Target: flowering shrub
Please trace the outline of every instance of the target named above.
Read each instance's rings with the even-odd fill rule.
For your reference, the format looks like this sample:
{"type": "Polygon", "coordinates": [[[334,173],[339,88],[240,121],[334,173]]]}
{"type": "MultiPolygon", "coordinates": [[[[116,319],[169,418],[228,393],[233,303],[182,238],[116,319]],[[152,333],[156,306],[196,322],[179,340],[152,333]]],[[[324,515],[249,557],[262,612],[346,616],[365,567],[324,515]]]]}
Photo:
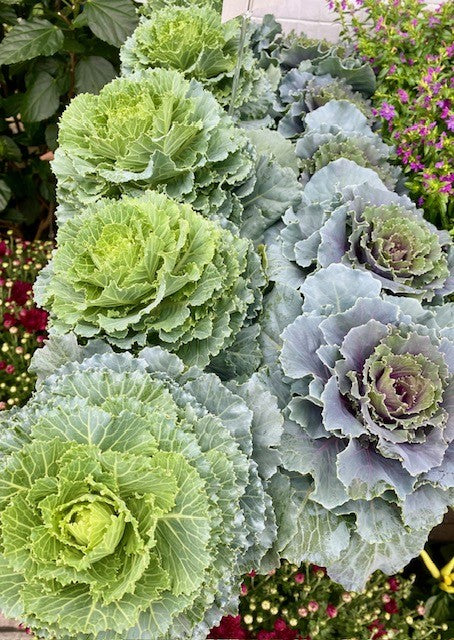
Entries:
{"type": "Polygon", "coordinates": [[[0,302],[2,317],[0,360],[0,410],[21,404],[31,395],[34,379],[27,371],[30,359],[35,349],[42,344],[46,334],[47,312],[35,306],[32,296],[32,286],[37,274],[50,257],[52,242],[31,242],[13,238],[11,233],[8,240],[0,240],[0,302]]]}
{"type": "Polygon", "coordinates": [[[258,576],[253,572],[246,577],[241,588],[240,615],[223,619],[220,626],[212,630],[210,637],[216,639],[296,640],[373,640],[397,638],[419,640],[425,640],[429,637],[439,640],[446,625],[437,625],[434,619],[426,614],[424,603],[415,601],[412,593],[414,576],[405,579],[402,575],[389,577],[377,571],[369,580],[364,591],[359,593],[346,591],[327,577],[325,569],[316,565],[305,564],[299,567],[284,562],[278,570],[266,576],[258,576]]]}
{"type": "MultiPolygon", "coordinates": [[[[136,71],[158,67],[180,70],[187,78],[194,78],[201,82],[207,90],[211,91],[222,106],[228,109],[231,105],[234,76],[239,59],[240,23],[236,20],[221,24],[221,15],[216,11],[206,6],[190,6],[186,7],[171,7],[158,11],[149,11],[149,19],[143,19],[133,34],[125,43],[121,50],[122,72],[126,76],[136,71]]],[[[241,75],[236,91],[234,106],[239,119],[259,119],[267,116],[273,100],[273,92],[264,70],[259,67],[249,46],[249,35],[246,39],[241,56],[241,75]]]]}
{"type": "Polygon", "coordinates": [[[371,0],[333,0],[330,5],[338,11],[343,36],[354,42],[359,53],[375,67],[377,74],[377,90],[373,99],[377,115],[382,118],[382,132],[385,139],[393,142],[408,178],[408,185],[412,196],[424,207],[427,219],[450,230],[454,221],[453,197],[454,189],[454,108],[452,96],[452,68],[454,53],[452,34],[454,27],[454,15],[451,2],[446,2],[432,11],[428,10],[420,0],[395,0],[391,2],[371,0]]]}
{"type": "Polygon", "coordinates": [[[307,560],[326,566],[331,577],[349,589],[362,589],[368,576],[377,569],[390,573],[399,570],[421,550],[431,529],[440,521],[452,500],[453,482],[451,467],[454,455],[451,401],[454,369],[452,331],[453,304],[425,309],[415,300],[383,296],[380,282],[369,273],[339,264],[333,264],[306,278],[300,289],[304,296],[303,313],[289,324],[290,303],[285,296],[274,295],[269,301],[263,334],[270,335],[271,328],[287,317],[280,360],[285,378],[279,372],[270,380],[274,386],[278,385],[281,404],[288,416],[281,446],[282,464],[285,474],[274,478],[270,488],[277,502],[293,505],[281,513],[280,525],[282,556],[295,563],[307,560]]]}
{"type": "Polygon", "coordinates": [[[68,221],[58,234],[58,245],[53,260],[39,278],[36,287],[37,300],[52,312],[52,331],[65,332],[72,330],[80,337],[100,336],[124,350],[139,345],[161,345],[178,354],[187,365],[196,364],[203,367],[223,349],[230,346],[241,329],[251,323],[261,306],[261,289],[266,282],[260,258],[248,240],[236,236],[195,212],[189,205],[180,205],[163,194],[147,191],[139,198],[123,197],[120,201],[101,200],[73,221],[68,221]]]}
{"type": "Polygon", "coordinates": [[[185,373],[182,361],[159,348],[145,349],[137,358],[112,351],[78,347],[72,339],[46,346],[39,355],[47,372],[39,378],[40,389],[26,406],[2,418],[0,498],[0,608],[7,616],[19,618],[40,635],[53,638],[97,638],[100,634],[113,639],[141,637],[202,639],[235,602],[241,574],[251,563],[258,567],[273,538],[263,531],[272,524],[273,514],[262,485],[270,470],[270,458],[264,466],[250,459],[254,445],[263,455],[275,445],[282,421],[275,402],[255,376],[235,394],[228,390],[214,374],[206,374],[194,367],[185,373]],[[267,418],[275,428],[274,436],[255,438],[262,425],[262,403],[267,404],[267,418]],[[71,362],[60,367],[61,355],[71,354],[71,362]]]}

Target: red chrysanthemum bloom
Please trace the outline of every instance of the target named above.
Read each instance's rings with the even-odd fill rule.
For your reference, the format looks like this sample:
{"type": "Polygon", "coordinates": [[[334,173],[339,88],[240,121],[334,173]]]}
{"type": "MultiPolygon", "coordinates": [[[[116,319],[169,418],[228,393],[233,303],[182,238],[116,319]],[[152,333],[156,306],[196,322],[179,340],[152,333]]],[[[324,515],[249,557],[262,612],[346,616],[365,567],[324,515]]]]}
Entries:
{"type": "Polygon", "coordinates": [[[378,640],[388,632],[382,622],[379,621],[381,620],[376,619],[366,628],[370,631],[375,631],[374,635],[372,636],[372,640],[378,640]]]}
{"type": "Polygon", "coordinates": [[[400,587],[400,583],[398,579],[394,576],[393,576],[388,579],[388,585],[391,591],[396,592],[398,591],[400,587]]]}
{"type": "Polygon", "coordinates": [[[13,301],[20,306],[24,306],[31,296],[32,290],[32,284],[30,283],[18,280],[13,283],[10,296],[8,300],[13,301]]]}
{"type": "Polygon", "coordinates": [[[223,617],[219,625],[212,629],[208,638],[212,639],[247,640],[248,637],[247,632],[241,625],[241,615],[234,616],[227,616],[223,617]]]}
{"type": "Polygon", "coordinates": [[[311,569],[313,573],[315,573],[322,572],[325,576],[326,574],[326,568],[313,564],[315,565],[311,565],[311,569]]]}
{"type": "Polygon", "coordinates": [[[334,618],[336,617],[338,613],[337,609],[333,604],[329,603],[326,608],[326,613],[329,618],[334,618]]]}
{"type": "Polygon", "coordinates": [[[3,325],[5,329],[9,329],[19,323],[18,322],[17,318],[13,315],[9,313],[5,313],[3,316],[3,325]]]}
{"type": "Polygon", "coordinates": [[[399,613],[399,609],[397,605],[397,603],[392,597],[389,602],[385,603],[384,608],[385,611],[390,614],[395,614],[399,613]]]}
{"type": "Polygon", "coordinates": [[[31,333],[39,331],[45,331],[46,329],[48,318],[48,314],[45,310],[36,308],[29,309],[22,309],[19,313],[19,318],[22,325],[25,329],[31,333]]]}

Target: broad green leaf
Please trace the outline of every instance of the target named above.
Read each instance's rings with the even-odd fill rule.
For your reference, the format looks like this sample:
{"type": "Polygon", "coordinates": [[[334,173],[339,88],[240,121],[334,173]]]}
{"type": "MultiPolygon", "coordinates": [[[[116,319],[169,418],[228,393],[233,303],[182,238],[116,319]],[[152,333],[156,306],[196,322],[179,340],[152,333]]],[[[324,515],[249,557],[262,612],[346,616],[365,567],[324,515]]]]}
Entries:
{"type": "Polygon", "coordinates": [[[0,156],[2,159],[11,160],[17,162],[21,160],[22,155],[20,149],[13,139],[8,136],[0,136],[0,156]]]}
{"type": "Polygon", "coordinates": [[[6,182],[2,179],[0,179],[0,211],[3,211],[6,207],[12,195],[12,192],[10,188],[6,182]]]}
{"type": "Polygon", "coordinates": [[[204,485],[196,470],[190,466],[181,454],[169,454],[159,453],[154,458],[155,462],[160,462],[161,466],[175,477],[179,487],[175,507],[160,518],[157,527],[157,547],[162,559],[163,568],[170,573],[172,581],[172,591],[175,595],[188,594],[200,588],[203,578],[203,572],[210,566],[211,558],[208,548],[210,533],[210,511],[204,485]]]}
{"type": "Polygon", "coordinates": [[[284,467],[290,471],[296,471],[304,475],[310,473],[314,479],[314,490],[311,495],[311,499],[317,502],[327,509],[331,509],[346,502],[348,498],[346,490],[338,478],[336,472],[336,464],[337,454],[345,448],[340,438],[321,438],[315,439],[309,438],[303,433],[295,429],[296,433],[284,433],[282,440],[282,459],[284,467]]]}
{"type": "Polygon", "coordinates": [[[0,609],[4,615],[14,619],[21,619],[24,615],[24,609],[20,599],[20,592],[22,587],[25,582],[25,575],[17,573],[9,566],[4,556],[0,554],[0,569],[1,581],[0,604],[0,609]]]}
{"type": "Polygon", "coordinates": [[[119,47],[133,31],[139,21],[132,0],[88,0],[85,4],[83,16],[85,14],[87,23],[93,33],[102,40],[119,47]]]}
{"type": "Polygon", "coordinates": [[[75,71],[75,86],[77,94],[86,92],[94,94],[98,94],[102,87],[115,77],[116,73],[112,64],[107,60],[99,56],[90,56],[81,59],[77,64],[75,71]]]}
{"type": "Polygon", "coordinates": [[[34,81],[25,94],[23,101],[22,117],[24,121],[35,122],[44,120],[52,116],[57,110],[59,106],[59,91],[56,80],[47,72],[40,72],[36,77],[34,81]]]}
{"type": "Polygon", "coordinates": [[[304,561],[312,562],[321,566],[330,566],[343,555],[350,542],[350,533],[344,518],[337,517],[332,512],[313,502],[309,499],[310,489],[298,493],[293,502],[289,504],[289,509],[295,509],[298,514],[296,525],[297,530],[295,535],[282,552],[282,557],[297,565],[304,561]]]}
{"type": "Polygon", "coordinates": [[[427,530],[413,530],[409,533],[402,527],[400,537],[394,536],[388,539],[386,543],[372,544],[365,541],[356,533],[352,534],[350,543],[337,562],[331,562],[328,575],[335,581],[341,583],[346,589],[357,591],[363,590],[370,575],[376,570],[380,570],[388,574],[392,574],[398,571],[420,553],[423,548],[427,538],[427,530]]]}
{"type": "Polygon", "coordinates": [[[10,64],[24,61],[32,59],[38,56],[51,56],[61,49],[64,38],[63,32],[56,26],[46,20],[38,18],[32,18],[31,20],[21,21],[8,32],[0,44],[0,64],[10,64]]]}
{"type": "MultiPolygon", "coordinates": [[[[17,17],[15,12],[12,7],[4,6],[0,6],[0,23],[3,24],[14,25],[17,21],[17,17]]],[[[3,2],[3,5],[10,3],[3,2]]]]}

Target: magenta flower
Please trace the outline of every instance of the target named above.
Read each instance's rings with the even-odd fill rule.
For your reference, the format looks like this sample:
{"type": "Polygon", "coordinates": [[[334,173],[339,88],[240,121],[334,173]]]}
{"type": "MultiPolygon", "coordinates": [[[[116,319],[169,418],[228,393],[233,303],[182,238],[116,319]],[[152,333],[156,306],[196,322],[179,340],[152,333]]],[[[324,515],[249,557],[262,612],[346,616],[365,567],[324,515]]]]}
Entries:
{"type": "Polygon", "coordinates": [[[330,618],[335,618],[338,614],[337,608],[332,604],[330,602],[327,606],[326,611],[327,616],[330,618]]]}
{"type": "Polygon", "coordinates": [[[380,108],[379,112],[380,116],[389,122],[393,120],[396,115],[396,112],[394,106],[386,102],[383,102],[380,108]]]}
{"type": "Polygon", "coordinates": [[[398,94],[400,99],[402,103],[408,103],[409,99],[409,95],[408,95],[407,91],[406,91],[402,89],[398,89],[398,94]]]}

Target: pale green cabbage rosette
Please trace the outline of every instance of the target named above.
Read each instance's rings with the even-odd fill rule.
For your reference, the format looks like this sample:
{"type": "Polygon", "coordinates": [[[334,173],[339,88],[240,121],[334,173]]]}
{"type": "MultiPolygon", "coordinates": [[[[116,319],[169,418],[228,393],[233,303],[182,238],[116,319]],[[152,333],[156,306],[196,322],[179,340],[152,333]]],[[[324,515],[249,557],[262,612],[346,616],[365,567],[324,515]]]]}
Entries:
{"type": "Polygon", "coordinates": [[[254,162],[253,154],[244,135],[223,111],[213,96],[195,81],[190,82],[176,70],[154,69],[125,78],[117,78],[103,88],[98,95],[82,94],[73,99],[61,117],[59,129],[58,147],[52,167],[57,179],[57,193],[59,202],[58,221],[60,225],[85,206],[103,196],[118,197],[123,193],[132,194],[147,188],[164,190],[169,196],[184,200],[207,213],[212,209],[228,218],[239,204],[230,191],[250,177],[254,162]]]}
{"type": "Polygon", "coordinates": [[[40,376],[39,390],[25,407],[3,415],[0,445],[0,608],[6,616],[22,620],[40,637],[77,640],[204,639],[226,611],[235,612],[242,573],[252,568],[268,570],[277,562],[272,554],[261,564],[275,537],[274,511],[265,487],[278,462],[276,447],[280,438],[282,420],[275,401],[256,376],[229,391],[214,374],[206,374],[196,367],[186,371],[180,359],[157,347],[143,350],[138,357],[114,353],[101,342],[82,349],[71,335],[43,349],[35,365],[43,364],[47,377],[40,376]]]}
{"type": "Polygon", "coordinates": [[[270,385],[275,391],[286,419],[281,447],[282,473],[271,482],[278,502],[287,504],[279,515],[280,527],[278,546],[283,557],[297,564],[304,560],[327,567],[329,575],[348,589],[363,589],[369,575],[378,569],[391,574],[401,569],[421,551],[432,528],[439,523],[454,498],[454,413],[452,403],[454,395],[454,307],[453,303],[424,309],[416,299],[385,295],[379,281],[367,272],[335,263],[307,277],[301,288],[305,302],[295,299],[296,292],[279,284],[267,301],[263,331],[267,360],[271,369],[270,385]],[[281,350],[266,337],[281,332],[281,350]]]}
{"type": "Polygon", "coordinates": [[[297,287],[301,285],[308,273],[336,262],[367,271],[379,280],[384,290],[393,294],[408,296],[438,304],[454,291],[454,247],[448,233],[441,231],[424,219],[423,214],[406,196],[400,196],[386,189],[382,182],[371,180],[372,170],[362,168],[347,160],[337,160],[317,172],[308,183],[303,193],[303,204],[293,211],[288,211],[284,217],[285,226],[269,251],[280,256],[282,269],[272,277],[285,284],[292,275],[298,279],[297,287]],[[330,184],[332,188],[322,187],[326,184],[330,184]],[[313,198],[323,198],[321,203],[313,198]]]}
{"type": "MultiPolygon", "coordinates": [[[[261,257],[254,249],[250,241],[235,235],[194,211],[189,205],[180,204],[157,192],[147,192],[139,198],[124,197],[118,201],[106,200],[88,207],[86,212],[73,221],[68,221],[58,234],[58,246],[50,263],[34,287],[37,300],[51,312],[51,332],[60,334],[73,331],[81,338],[101,337],[123,350],[148,345],[159,345],[176,353],[188,366],[197,365],[203,368],[222,351],[229,348],[242,331],[246,331],[245,338],[253,342],[259,330],[258,325],[251,327],[261,307],[262,290],[266,283],[261,257]]],[[[259,364],[252,344],[247,350],[253,360],[251,374],[259,364]]]]}
{"type": "Polygon", "coordinates": [[[250,33],[246,39],[242,53],[239,53],[241,24],[237,19],[222,24],[220,13],[208,6],[194,6],[168,7],[144,13],[149,17],[144,17],[132,35],[127,39],[120,52],[122,64],[122,74],[126,76],[137,71],[153,68],[176,69],[189,79],[194,78],[203,84],[206,89],[212,92],[218,101],[224,108],[229,109],[232,99],[233,82],[237,65],[241,63],[241,72],[234,105],[236,114],[239,119],[261,119],[267,116],[273,101],[273,89],[265,71],[260,68],[249,45],[250,33]]]}
{"type": "Polygon", "coordinates": [[[278,221],[287,208],[297,204],[301,198],[301,187],[292,169],[279,164],[270,154],[254,148],[245,132],[236,126],[212,95],[195,80],[188,81],[178,70],[150,69],[125,78],[117,78],[103,88],[98,95],[82,94],[73,99],[62,115],[59,127],[58,147],[52,167],[57,179],[57,196],[60,203],[56,214],[59,228],[104,196],[117,199],[124,195],[137,196],[147,189],[158,190],[181,202],[187,203],[203,215],[257,242],[261,241],[263,232],[278,221]]]}

